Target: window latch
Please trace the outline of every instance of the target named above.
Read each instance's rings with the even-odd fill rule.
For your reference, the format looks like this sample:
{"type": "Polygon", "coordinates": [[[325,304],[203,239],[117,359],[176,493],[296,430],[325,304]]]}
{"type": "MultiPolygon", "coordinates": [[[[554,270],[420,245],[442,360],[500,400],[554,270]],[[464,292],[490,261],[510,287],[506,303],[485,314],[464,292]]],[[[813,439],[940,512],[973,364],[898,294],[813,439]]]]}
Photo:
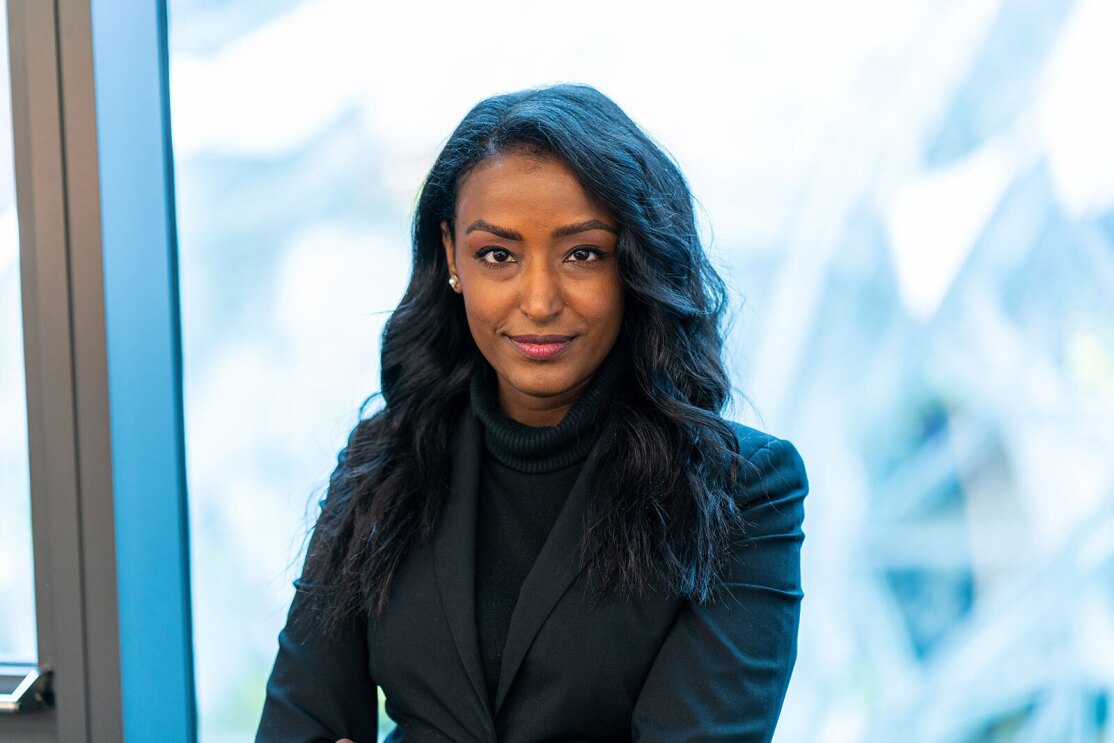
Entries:
{"type": "Polygon", "coordinates": [[[28,664],[0,663],[0,713],[12,714],[36,711],[53,706],[54,699],[51,685],[52,671],[28,664]]]}

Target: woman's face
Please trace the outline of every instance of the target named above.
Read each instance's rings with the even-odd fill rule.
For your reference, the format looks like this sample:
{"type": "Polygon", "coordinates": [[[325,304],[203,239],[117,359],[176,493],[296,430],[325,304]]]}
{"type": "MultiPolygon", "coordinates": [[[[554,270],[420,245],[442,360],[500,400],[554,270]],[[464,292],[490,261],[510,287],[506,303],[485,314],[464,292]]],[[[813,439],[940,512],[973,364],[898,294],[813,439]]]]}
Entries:
{"type": "Polygon", "coordinates": [[[623,294],[616,255],[617,225],[612,217],[589,198],[573,172],[560,161],[508,153],[483,160],[465,179],[458,194],[453,232],[442,222],[442,237],[451,275],[457,275],[469,326],[478,348],[497,373],[501,407],[508,417],[530,426],[556,425],[588,385],[597,368],[616,342],[622,322],[623,294]]]}

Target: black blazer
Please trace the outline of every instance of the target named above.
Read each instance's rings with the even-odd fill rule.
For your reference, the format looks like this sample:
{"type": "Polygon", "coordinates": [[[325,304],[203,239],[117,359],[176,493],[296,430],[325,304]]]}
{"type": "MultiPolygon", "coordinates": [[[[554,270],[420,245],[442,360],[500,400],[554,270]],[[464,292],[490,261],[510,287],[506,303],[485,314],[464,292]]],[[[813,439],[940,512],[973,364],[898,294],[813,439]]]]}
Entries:
{"type": "Polygon", "coordinates": [[[295,622],[304,605],[301,591],[294,598],[270,679],[257,741],[334,741],[345,736],[359,743],[375,743],[377,731],[377,684],[384,690],[388,713],[399,724],[389,741],[496,741],[514,743],[550,741],[768,741],[773,733],[795,659],[801,593],[799,556],[807,481],[803,464],[793,444],[734,423],[747,467],[738,498],[750,526],[748,535],[737,542],[726,578],[727,592],[706,606],[664,592],[637,600],[608,599],[591,606],[584,592],[586,580],[576,556],[599,446],[590,454],[520,592],[507,637],[496,699],[488,701],[479,651],[473,592],[477,501],[483,429],[469,406],[454,428],[451,494],[431,542],[411,549],[398,570],[388,606],[379,622],[357,623],[327,638],[295,622]]]}

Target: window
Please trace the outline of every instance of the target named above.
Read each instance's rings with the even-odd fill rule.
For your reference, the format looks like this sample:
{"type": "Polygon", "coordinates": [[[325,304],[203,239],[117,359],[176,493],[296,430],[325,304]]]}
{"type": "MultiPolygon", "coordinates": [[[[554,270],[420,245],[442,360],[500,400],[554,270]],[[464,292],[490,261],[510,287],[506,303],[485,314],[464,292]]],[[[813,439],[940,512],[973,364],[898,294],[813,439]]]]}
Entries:
{"type": "Polygon", "coordinates": [[[729,415],[796,441],[810,470],[800,653],[778,740],[999,740],[1008,733],[1076,742],[1110,734],[1111,676],[1098,659],[1114,655],[1113,523],[1114,375],[1114,196],[1111,109],[1102,94],[1103,70],[1112,69],[1109,5],[1093,0],[1039,4],[933,2],[685,6],[666,13],[627,3],[574,3],[530,21],[524,7],[495,3],[477,26],[475,4],[371,4],[341,1],[223,4],[171,1],[171,87],[178,204],[196,660],[202,741],[242,739],[254,728],[302,547],[329,472],[361,402],[378,389],[378,336],[408,277],[408,217],[422,177],[453,124],[482,96],[553,80],[585,80],[612,96],[678,158],[708,217],[714,259],[734,291],[736,318],[728,341],[736,387],[757,402],[753,410],[738,400],[729,415]],[[465,33],[498,41],[498,54],[459,43],[465,33]]]}
{"type": "Polygon", "coordinates": [[[32,554],[26,399],[25,390],[19,249],[12,143],[10,89],[9,85],[7,15],[6,2],[0,2],[0,160],[0,515],[0,661],[35,661],[37,656],[32,554]]]}

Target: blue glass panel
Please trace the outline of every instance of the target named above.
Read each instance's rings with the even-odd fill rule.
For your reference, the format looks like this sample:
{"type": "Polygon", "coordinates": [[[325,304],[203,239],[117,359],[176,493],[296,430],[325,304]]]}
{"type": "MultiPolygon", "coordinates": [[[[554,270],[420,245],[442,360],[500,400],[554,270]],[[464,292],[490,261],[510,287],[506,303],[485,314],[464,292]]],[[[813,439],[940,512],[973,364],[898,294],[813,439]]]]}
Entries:
{"type": "Polygon", "coordinates": [[[165,75],[165,19],[163,5],[104,2],[92,4],[93,69],[96,89],[97,145],[112,453],[120,665],[124,731],[127,741],[193,741],[195,728],[189,598],[179,333],[172,188],[165,75]]]}

